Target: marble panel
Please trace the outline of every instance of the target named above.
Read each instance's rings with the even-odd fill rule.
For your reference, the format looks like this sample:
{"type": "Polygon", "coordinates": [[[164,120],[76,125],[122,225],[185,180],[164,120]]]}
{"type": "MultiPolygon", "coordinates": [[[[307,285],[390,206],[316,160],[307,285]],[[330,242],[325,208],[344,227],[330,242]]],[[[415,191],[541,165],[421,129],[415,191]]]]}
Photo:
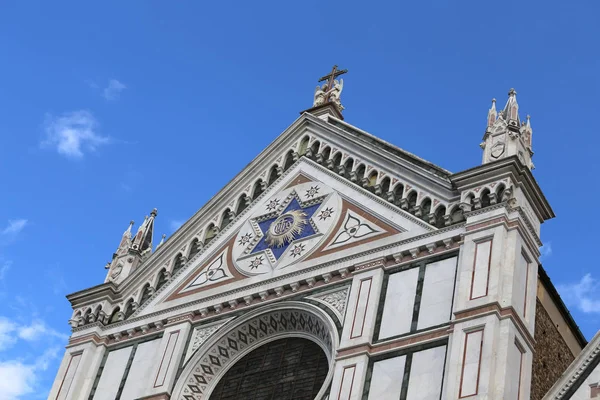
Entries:
{"type": "Polygon", "coordinates": [[[449,321],[451,314],[453,294],[455,285],[455,278],[457,261],[457,257],[453,257],[432,263],[426,266],[423,288],[417,326],[417,329],[423,329],[429,327],[438,325],[449,321]]]}
{"type": "Polygon", "coordinates": [[[339,394],[337,400],[349,400],[352,395],[352,390],[354,385],[354,381],[356,372],[356,365],[352,365],[344,368],[341,381],[339,394]]]}
{"type": "Polygon", "coordinates": [[[470,298],[474,299],[487,296],[488,292],[490,260],[492,244],[492,239],[476,244],[475,255],[475,260],[474,260],[470,298]]]}
{"type": "Polygon", "coordinates": [[[412,357],[412,361],[408,386],[407,399],[414,400],[439,400],[442,388],[445,358],[446,356],[446,346],[441,346],[414,353],[412,357]]]}
{"type": "Polygon", "coordinates": [[[73,381],[75,375],[81,359],[83,353],[80,353],[75,355],[71,356],[66,372],[60,387],[58,395],[56,399],[61,400],[67,399],[70,392],[73,381]]]}
{"type": "Polygon", "coordinates": [[[371,290],[372,282],[372,277],[364,279],[360,282],[358,298],[357,298],[353,322],[350,339],[356,338],[362,336],[364,330],[364,326],[367,310],[371,290]]]}
{"type": "Polygon", "coordinates": [[[413,268],[408,270],[392,274],[389,277],[379,335],[380,339],[391,337],[409,332],[411,327],[419,270],[419,268],[413,268]]]}
{"type": "Polygon", "coordinates": [[[513,293],[514,304],[513,305],[518,314],[524,317],[527,285],[528,275],[528,262],[523,253],[521,253],[518,258],[518,261],[516,266],[514,286],[513,293]]]}
{"type": "Polygon", "coordinates": [[[479,385],[480,366],[481,360],[483,336],[484,331],[483,329],[465,333],[464,355],[463,358],[461,379],[460,388],[460,398],[476,395],[478,393],[479,385]]]}
{"type": "Polygon", "coordinates": [[[116,396],[130,355],[132,350],[132,346],[113,351],[110,352],[104,365],[103,371],[94,395],[93,400],[114,400],[116,396]]]}
{"type": "Polygon", "coordinates": [[[399,399],[401,392],[403,380],[406,356],[400,356],[376,362],[373,365],[372,377],[371,380],[368,399],[371,400],[379,400],[388,398],[399,399]]]}
{"type": "Polygon", "coordinates": [[[136,399],[148,395],[150,391],[149,376],[159,355],[158,351],[160,346],[160,339],[145,342],[138,345],[121,397],[123,399],[136,399]]]}

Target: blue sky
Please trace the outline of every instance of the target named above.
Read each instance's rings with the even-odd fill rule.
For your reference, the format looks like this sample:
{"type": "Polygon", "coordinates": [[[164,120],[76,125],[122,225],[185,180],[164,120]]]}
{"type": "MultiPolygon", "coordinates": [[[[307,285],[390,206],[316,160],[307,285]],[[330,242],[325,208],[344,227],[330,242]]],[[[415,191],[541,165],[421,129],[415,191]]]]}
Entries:
{"type": "Polygon", "coordinates": [[[532,114],[535,175],[558,217],[543,225],[544,264],[588,339],[600,328],[600,274],[586,244],[599,239],[590,202],[599,195],[597,172],[599,166],[597,128],[600,55],[597,51],[600,28],[596,20],[600,6],[591,1],[568,2],[547,1],[494,3],[478,1],[366,2],[217,2],[179,1],[76,2],[21,1],[0,3],[0,180],[3,190],[0,199],[0,400],[45,398],[53,380],[69,330],[70,307],[64,295],[104,282],[104,268],[130,219],[140,223],[153,207],[159,208],[155,242],[162,233],[169,234],[196,211],[296,118],[299,111],[310,107],[316,80],[336,64],[348,69],[343,96],[346,121],[454,172],[479,165],[481,158],[480,142],[492,96],[503,106],[509,88],[516,87],[522,116],[532,114]]]}

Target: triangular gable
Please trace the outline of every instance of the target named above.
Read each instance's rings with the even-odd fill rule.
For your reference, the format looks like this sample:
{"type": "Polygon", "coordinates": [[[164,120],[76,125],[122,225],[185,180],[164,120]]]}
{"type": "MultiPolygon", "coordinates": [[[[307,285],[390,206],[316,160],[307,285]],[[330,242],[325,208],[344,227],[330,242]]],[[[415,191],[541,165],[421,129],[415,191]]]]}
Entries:
{"type": "Polygon", "coordinates": [[[317,164],[304,158],[259,197],[247,212],[227,228],[227,237],[210,244],[214,250],[187,266],[183,274],[167,284],[172,287],[152,303],[169,302],[205,292],[212,295],[232,287],[241,280],[250,279],[254,282],[299,270],[318,263],[321,257],[339,253],[341,258],[374,247],[381,246],[405,239],[410,235],[419,235],[436,229],[369,192],[352,184],[317,164]]]}

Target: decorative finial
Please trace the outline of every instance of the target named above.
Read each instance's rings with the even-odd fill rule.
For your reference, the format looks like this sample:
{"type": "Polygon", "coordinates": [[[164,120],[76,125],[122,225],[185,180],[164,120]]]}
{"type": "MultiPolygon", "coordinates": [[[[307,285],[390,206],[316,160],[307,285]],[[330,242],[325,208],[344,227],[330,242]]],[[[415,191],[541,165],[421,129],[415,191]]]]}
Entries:
{"type": "Polygon", "coordinates": [[[492,98],[492,105],[495,106],[496,100],[495,98],[492,98]]]}
{"type": "Polygon", "coordinates": [[[163,234],[161,240],[157,246],[157,248],[163,244],[165,240],[166,236],[166,234],[163,234]]]}
{"type": "Polygon", "coordinates": [[[157,215],[157,208],[155,208],[151,211],[150,215],[154,217],[158,216],[157,215]]]}
{"type": "Polygon", "coordinates": [[[130,220],[130,226],[133,226],[135,222],[133,221],[135,220],[130,220]]]}
{"type": "Polygon", "coordinates": [[[508,93],[508,96],[511,97],[515,96],[517,93],[515,89],[513,88],[511,88],[508,93]]]}
{"type": "Polygon", "coordinates": [[[530,121],[530,117],[531,119],[530,115],[527,115],[526,118],[526,126],[530,128],[531,126],[530,121]]]}

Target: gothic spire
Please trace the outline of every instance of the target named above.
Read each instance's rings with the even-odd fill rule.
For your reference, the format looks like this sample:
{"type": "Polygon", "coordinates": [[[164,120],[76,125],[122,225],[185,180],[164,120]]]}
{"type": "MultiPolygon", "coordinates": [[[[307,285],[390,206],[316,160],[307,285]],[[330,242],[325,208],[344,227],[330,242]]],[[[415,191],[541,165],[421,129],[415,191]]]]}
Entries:
{"type": "Polygon", "coordinates": [[[497,99],[493,98],[491,107],[488,112],[487,125],[488,129],[489,128],[493,125],[497,118],[496,104],[496,100],[497,99]]]}
{"type": "Polygon", "coordinates": [[[150,212],[150,217],[146,216],[144,223],[140,226],[131,246],[133,250],[137,250],[141,253],[148,249],[152,249],[152,245],[154,224],[155,217],[157,216],[157,209],[155,208],[150,212]]]}
{"type": "Polygon", "coordinates": [[[516,95],[517,93],[514,88],[511,88],[508,93],[508,99],[506,104],[501,114],[503,118],[508,124],[510,126],[516,127],[520,127],[520,120],[518,112],[519,107],[517,102],[516,95]]]}

